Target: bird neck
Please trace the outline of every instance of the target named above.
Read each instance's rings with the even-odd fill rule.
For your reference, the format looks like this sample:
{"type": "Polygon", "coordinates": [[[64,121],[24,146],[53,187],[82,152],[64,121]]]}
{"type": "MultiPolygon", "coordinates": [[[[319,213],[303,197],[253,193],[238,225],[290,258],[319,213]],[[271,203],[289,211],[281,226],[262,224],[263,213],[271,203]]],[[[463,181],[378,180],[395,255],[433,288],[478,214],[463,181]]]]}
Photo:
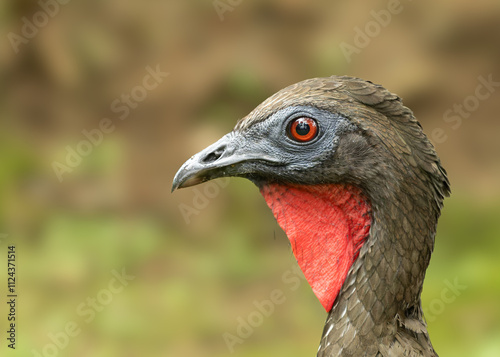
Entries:
{"type": "Polygon", "coordinates": [[[358,257],[360,250],[369,234],[372,221],[371,206],[360,190],[352,185],[340,184],[304,185],[266,184],[261,186],[260,190],[278,222],[289,238],[293,252],[301,269],[316,295],[326,310],[330,311],[353,263],[358,257]]]}
{"type": "Polygon", "coordinates": [[[357,346],[368,346],[378,352],[378,346],[392,346],[396,349],[401,348],[395,355],[403,355],[403,351],[410,350],[419,345],[431,356],[435,356],[426,329],[420,299],[426,269],[429,263],[433,247],[435,231],[440,209],[440,200],[434,200],[431,194],[427,196],[406,194],[411,191],[409,185],[390,191],[370,191],[367,195],[372,203],[372,223],[369,235],[352,265],[326,321],[319,349],[318,356],[330,356],[337,355],[335,351],[342,351],[349,355],[356,355],[357,346]],[[413,340],[413,342],[396,341],[396,335],[405,337],[405,341],[413,340]]]}

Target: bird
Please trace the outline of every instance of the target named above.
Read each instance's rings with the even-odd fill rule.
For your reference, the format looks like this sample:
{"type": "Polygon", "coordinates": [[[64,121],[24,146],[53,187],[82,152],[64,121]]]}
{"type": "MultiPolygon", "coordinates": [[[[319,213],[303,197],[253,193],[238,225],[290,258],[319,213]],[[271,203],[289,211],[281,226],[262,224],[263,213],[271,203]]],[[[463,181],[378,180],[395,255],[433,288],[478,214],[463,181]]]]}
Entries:
{"type": "Polygon", "coordinates": [[[278,223],[288,237],[292,251],[309,284],[328,314],[317,353],[317,357],[348,356],[437,356],[429,337],[421,303],[421,294],[426,271],[433,251],[438,219],[442,210],[444,198],[450,195],[450,182],[435,149],[411,110],[404,105],[402,99],[378,84],[355,77],[334,76],[303,80],[278,91],[237,122],[233,130],[186,161],[174,176],[172,190],[192,186],[220,177],[241,177],[249,179],[257,186],[278,223]]]}

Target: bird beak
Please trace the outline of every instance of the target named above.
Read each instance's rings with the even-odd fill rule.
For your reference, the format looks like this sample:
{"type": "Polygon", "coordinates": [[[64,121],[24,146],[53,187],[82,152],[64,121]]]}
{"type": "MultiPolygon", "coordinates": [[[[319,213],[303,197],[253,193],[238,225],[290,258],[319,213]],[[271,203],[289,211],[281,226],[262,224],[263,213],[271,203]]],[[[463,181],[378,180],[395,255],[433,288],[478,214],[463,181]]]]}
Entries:
{"type": "Polygon", "coordinates": [[[172,192],[179,188],[184,188],[196,185],[219,177],[238,176],[242,176],[252,173],[252,167],[255,165],[241,165],[245,163],[259,161],[265,161],[270,164],[277,163],[273,157],[267,154],[252,141],[247,139],[239,132],[231,132],[223,137],[215,143],[193,156],[183,164],[174,177],[172,188],[172,192]]]}

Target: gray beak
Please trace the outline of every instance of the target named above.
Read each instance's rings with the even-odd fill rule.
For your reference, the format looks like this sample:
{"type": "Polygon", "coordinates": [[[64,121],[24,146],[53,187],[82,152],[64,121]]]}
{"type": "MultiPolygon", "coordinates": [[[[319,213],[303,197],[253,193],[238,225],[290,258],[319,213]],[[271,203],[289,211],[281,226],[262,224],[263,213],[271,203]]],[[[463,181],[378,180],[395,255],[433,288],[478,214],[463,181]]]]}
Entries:
{"type": "Polygon", "coordinates": [[[258,148],[252,141],[247,139],[238,132],[231,132],[223,137],[215,143],[193,156],[183,164],[174,177],[172,188],[172,192],[177,189],[193,186],[219,177],[238,176],[242,176],[253,173],[255,167],[255,163],[264,161],[269,164],[280,164],[273,157],[263,152],[262,148],[258,148]]]}

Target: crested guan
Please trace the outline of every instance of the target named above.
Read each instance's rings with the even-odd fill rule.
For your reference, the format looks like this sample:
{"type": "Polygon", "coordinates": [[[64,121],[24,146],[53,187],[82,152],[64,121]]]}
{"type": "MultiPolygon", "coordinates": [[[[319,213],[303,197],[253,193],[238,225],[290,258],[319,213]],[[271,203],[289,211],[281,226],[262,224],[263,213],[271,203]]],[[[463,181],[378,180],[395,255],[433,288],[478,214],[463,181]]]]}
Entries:
{"type": "Polygon", "coordinates": [[[450,192],[449,181],[437,155],[411,110],[404,106],[400,98],[380,86],[361,79],[344,76],[333,76],[306,80],[287,87],[273,95],[237,123],[234,130],[185,162],[174,178],[172,190],[198,184],[215,178],[230,176],[245,177],[257,185],[279,224],[288,236],[295,257],[309,283],[328,314],[317,356],[437,356],[429,339],[420,299],[425,273],[433,250],[437,221],[445,198],[450,192]]]}

